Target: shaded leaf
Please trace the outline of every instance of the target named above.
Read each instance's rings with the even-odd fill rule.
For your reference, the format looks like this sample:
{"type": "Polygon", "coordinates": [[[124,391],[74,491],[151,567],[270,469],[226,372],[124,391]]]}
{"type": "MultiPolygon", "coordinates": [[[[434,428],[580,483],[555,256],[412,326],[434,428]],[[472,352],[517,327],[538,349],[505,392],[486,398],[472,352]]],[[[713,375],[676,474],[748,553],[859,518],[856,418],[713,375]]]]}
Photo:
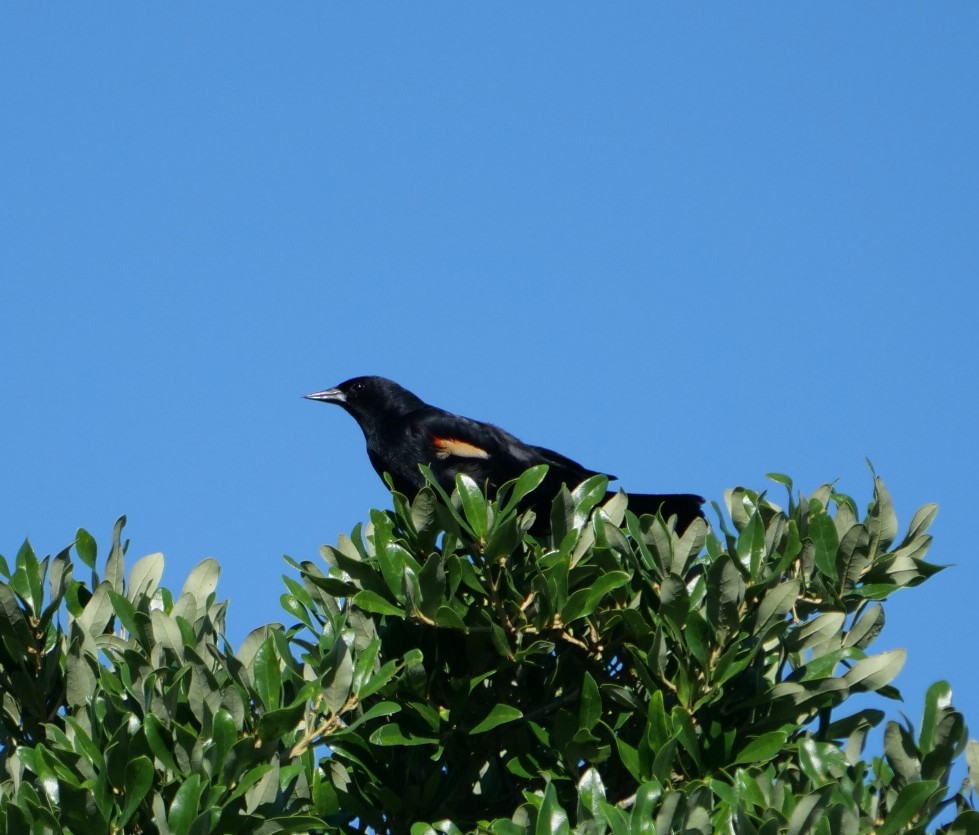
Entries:
{"type": "Polygon", "coordinates": [[[506,723],[514,721],[521,718],[523,714],[519,709],[505,704],[496,704],[483,719],[470,730],[470,734],[480,734],[506,723]]]}

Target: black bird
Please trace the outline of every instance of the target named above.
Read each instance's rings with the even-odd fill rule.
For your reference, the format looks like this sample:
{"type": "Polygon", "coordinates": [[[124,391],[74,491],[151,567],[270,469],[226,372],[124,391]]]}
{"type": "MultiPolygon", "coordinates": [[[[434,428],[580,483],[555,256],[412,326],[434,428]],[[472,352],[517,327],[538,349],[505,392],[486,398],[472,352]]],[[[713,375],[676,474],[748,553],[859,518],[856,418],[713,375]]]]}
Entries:
{"type": "MultiPolygon", "coordinates": [[[[396,491],[411,497],[425,484],[418,465],[427,464],[444,489],[451,493],[458,473],[468,474],[482,487],[488,486],[491,492],[536,464],[549,464],[548,475],[535,494],[546,519],[551,502],[563,483],[571,488],[597,473],[550,449],[526,444],[507,432],[493,425],[466,418],[429,405],[397,383],[382,377],[365,376],[351,379],[332,388],[306,395],[307,399],[337,404],[355,418],[364,433],[370,461],[379,475],[390,473],[396,491]]],[[[663,518],[677,515],[677,530],[682,531],[695,519],[702,516],[702,496],[690,494],[630,494],[628,507],[637,514],[662,512],[663,518]]]]}

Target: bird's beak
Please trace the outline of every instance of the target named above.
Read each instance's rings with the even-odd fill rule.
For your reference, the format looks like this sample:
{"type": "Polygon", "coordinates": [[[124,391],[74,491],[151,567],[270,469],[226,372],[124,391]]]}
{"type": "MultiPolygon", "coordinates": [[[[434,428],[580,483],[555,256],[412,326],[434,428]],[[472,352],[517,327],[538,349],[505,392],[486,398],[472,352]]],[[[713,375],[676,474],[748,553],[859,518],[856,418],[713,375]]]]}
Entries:
{"type": "Polygon", "coordinates": [[[305,395],[304,398],[316,401],[340,404],[346,403],[346,394],[338,388],[329,389],[305,395]]]}

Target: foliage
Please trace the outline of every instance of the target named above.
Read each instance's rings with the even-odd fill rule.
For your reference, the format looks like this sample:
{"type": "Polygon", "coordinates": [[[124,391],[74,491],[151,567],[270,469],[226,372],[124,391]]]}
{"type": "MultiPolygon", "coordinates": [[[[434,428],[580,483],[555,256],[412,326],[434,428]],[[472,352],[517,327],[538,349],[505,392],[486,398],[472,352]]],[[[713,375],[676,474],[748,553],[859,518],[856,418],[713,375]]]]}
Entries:
{"type": "Polygon", "coordinates": [[[809,497],[795,496],[788,478],[772,475],[790,491],[786,511],[748,489],[728,491],[726,521],[716,534],[699,520],[679,536],[664,519],[629,514],[624,494],[605,501],[606,480],[598,476],[558,495],[544,536],[521,501],[540,484],[544,470],[536,467],[489,501],[467,477],[449,497],[433,481],[411,501],[394,493],[394,511],[372,511],[370,523],[323,550],[326,564],[294,563],[281,603],[296,625],[267,625],[252,632],[237,652],[223,639],[226,603],[216,601],[217,564],[208,559],[195,568],[178,596],[161,586],[163,556],[155,553],[136,562],[125,577],[121,519],[100,576],[94,539],[81,529],[73,549],[40,561],[26,542],[11,568],[0,557],[0,829],[9,832],[153,832],[166,833],[340,831],[657,833],[726,831],[744,833],[979,832],[972,794],[979,779],[979,755],[943,681],[928,690],[920,725],[888,720],[864,695],[894,699],[904,651],[869,652],[884,623],[884,602],[893,591],[921,583],[940,568],[925,561],[934,506],[919,509],[900,542],[890,496],[876,477],[873,504],[861,520],[853,500],[825,485],[809,497]],[[882,755],[864,759],[866,735],[884,722],[882,755]],[[961,787],[951,786],[952,768],[965,754],[970,776],[961,787]]]}

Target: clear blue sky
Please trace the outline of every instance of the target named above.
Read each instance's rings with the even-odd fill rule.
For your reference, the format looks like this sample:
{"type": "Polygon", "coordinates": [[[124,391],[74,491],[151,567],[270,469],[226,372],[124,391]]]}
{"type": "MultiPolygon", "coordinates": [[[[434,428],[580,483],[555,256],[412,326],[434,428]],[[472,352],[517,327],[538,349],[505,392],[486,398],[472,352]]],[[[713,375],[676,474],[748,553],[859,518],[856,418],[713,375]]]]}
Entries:
{"type": "Polygon", "coordinates": [[[979,5],[974,3],[728,4],[207,2],[94,5],[3,3],[0,10],[0,552],[11,558],[27,535],[41,553],[56,553],[86,526],[105,548],[115,517],[128,514],[132,558],[163,550],[172,587],[206,555],[221,561],[233,639],[279,615],[283,553],[305,560],[387,501],[352,419],[300,396],[363,372],[392,376],[433,403],[482,419],[620,476],[626,489],[698,491],[716,500],[737,483],[765,489],[767,471],[789,472],[806,493],[831,479],[865,505],[871,495],[868,456],[892,490],[903,526],[921,503],[940,503],[931,560],[956,566],[893,600],[879,648],[908,647],[909,663],[898,681],[915,722],[927,683],[947,677],[975,735],[979,732],[979,676],[975,668],[977,405],[976,281],[979,276],[979,5]]]}

